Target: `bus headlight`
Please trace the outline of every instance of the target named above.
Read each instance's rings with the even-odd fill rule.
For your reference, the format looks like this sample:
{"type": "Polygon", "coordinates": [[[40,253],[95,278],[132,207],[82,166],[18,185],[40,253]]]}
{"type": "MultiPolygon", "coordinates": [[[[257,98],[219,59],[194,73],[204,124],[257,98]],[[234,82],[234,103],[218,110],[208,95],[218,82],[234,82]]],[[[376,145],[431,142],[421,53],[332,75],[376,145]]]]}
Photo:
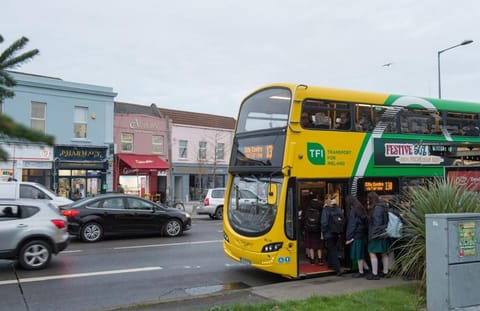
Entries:
{"type": "Polygon", "coordinates": [[[225,233],[224,234],[224,239],[225,241],[230,242],[229,239],[228,235],[225,233]]]}
{"type": "Polygon", "coordinates": [[[277,242],[275,243],[268,244],[264,246],[263,245],[262,251],[263,253],[270,252],[274,252],[279,250],[283,246],[283,242],[277,242]]]}

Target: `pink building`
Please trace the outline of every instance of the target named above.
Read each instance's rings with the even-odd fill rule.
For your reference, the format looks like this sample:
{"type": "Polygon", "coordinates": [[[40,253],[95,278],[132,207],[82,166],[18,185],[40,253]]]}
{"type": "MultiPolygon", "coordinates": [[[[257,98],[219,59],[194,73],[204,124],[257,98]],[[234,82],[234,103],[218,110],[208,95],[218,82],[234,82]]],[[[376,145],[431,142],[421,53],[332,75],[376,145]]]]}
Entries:
{"type": "Polygon", "coordinates": [[[118,185],[121,185],[125,193],[136,195],[154,200],[165,200],[169,183],[168,177],[170,168],[168,153],[169,130],[167,117],[161,115],[158,109],[154,104],[147,106],[115,102],[114,107],[114,142],[115,146],[114,169],[114,190],[118,190],[118,185]]]}

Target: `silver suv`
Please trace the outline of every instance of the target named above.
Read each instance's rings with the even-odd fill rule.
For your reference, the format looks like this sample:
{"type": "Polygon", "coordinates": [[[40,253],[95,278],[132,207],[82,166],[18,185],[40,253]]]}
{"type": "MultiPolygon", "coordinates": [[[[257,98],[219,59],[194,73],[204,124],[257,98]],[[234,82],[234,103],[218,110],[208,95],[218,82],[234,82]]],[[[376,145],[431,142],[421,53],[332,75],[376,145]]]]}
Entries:
{"type": "MultiPolygon", "coordinates": [[[[223,217],[224,198],[225,194],[225,188],[213,188],[208,190],[206,195],[201,205],[197,209],[197,215],[209,215],[211,219],[222,219],[223,217]]],[[[258,197],[255,193],[247,189],[241,189],[238,194],[239,194],[238,201],[239,209],[248,209],[261,203],[266,204],[266,199],[262,199],[258,197]]]]}
{"type": "Polygon", "coordinates": [[[4,259],[17,260],[24,269],[31,270],[36,270],[45,268],[51,260],[52,254],[57,254],[68,246],[69,242],[69,235],[67,231],[67,218],[61,215],[58,209],[51,203],[39,200],[25,199],[18,200],[0,200],[0,259],[4,259]]]}
{"type": "Polygon", "coordinates": [[[196,211],[198,215],[209,215],[211,219],[223,219],[223,210],[224,202],[225,188],[211,188],[213,189],[208,189],[205,197],[203,201],[196,211]]]}

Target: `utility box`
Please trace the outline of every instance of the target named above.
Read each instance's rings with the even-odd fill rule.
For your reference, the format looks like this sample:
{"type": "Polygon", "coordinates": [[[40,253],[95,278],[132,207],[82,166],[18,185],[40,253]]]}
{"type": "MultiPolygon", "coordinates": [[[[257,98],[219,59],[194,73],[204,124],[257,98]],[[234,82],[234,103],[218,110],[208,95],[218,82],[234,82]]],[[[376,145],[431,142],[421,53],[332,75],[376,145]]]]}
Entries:
{"type": "Polygon", "coordinates": [[[426,214],[426,258],[427,284],[427,311],[464,310],[480,310],[480,245],[479,241],[480,231],[480,213],[463,213],[459,214],[426,214]]]}

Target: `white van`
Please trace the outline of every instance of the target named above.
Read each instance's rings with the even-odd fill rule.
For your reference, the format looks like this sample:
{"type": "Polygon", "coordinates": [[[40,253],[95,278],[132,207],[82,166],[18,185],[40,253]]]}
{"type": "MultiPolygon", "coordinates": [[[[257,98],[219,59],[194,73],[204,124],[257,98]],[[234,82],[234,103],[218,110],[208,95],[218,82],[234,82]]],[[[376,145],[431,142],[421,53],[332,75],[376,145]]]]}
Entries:
{"type": "Polygon", "coordinates": [[[47,200],[56,206],[61,207],[69,204],[73,202],[73,201],[67,198],[58,196],[44,186],[40,184],[32,182],[0,182],[0,199],[9,199],[13,200],[18,199],[34,199],[47,200]]]}

